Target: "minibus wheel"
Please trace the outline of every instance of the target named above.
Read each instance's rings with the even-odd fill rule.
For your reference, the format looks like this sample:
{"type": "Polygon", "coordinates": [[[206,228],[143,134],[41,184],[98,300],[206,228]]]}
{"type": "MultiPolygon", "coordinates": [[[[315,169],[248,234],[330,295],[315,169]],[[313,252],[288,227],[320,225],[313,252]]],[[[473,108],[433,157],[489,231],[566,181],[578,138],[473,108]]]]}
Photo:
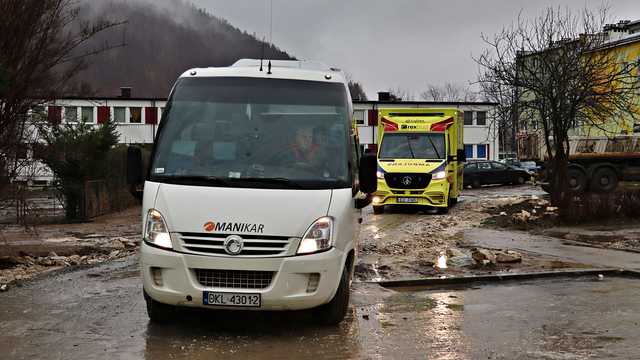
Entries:
{"type": "Polygon", "coordinates": [[[345,265],[340,281],[339,286],[332,300],[328,303],[313,309],[313,316],[315,321],[322,325],[337,325],[343,320],[348,310],[349,305],[350,287],[350,276],[351,272],[345,265]]]}
{"type": "Polygon", "coordinates": [[[167,324],[173,322],[175,315],[175,307],[155,301],[144,290],[144,296],[146,304],[147,310],[148,315],[151,322],[161,324],[167,324]]]}

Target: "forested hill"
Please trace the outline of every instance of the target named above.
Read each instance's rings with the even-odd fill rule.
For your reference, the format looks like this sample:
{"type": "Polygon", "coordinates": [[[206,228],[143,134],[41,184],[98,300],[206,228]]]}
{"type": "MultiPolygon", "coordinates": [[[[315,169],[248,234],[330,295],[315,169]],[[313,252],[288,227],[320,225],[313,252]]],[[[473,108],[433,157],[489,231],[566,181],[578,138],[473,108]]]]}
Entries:
{"type": "MultiPolygon", "coordinates": [[[[227,66],[242,58],[260,58],[263,47],[262,42],[255,37],[233,26],[225,20],[214,16],[181,0],[144,0],[130,1],[120,0],[104,1],[85,1],[80,13],[81,19],[90,20],[101,18],[112,20],[127,20],[127,24],[104,32],[92,39],[88,45],[92,48],[99,48],[105,45],[126,44],[92,57],[90,67],[79,73],[72,91],[74,95],[95,96],[118,96],[120,86],[131,86],[133,97],[165,97],[179,74],[192,67],[227,66]]],[[[290,59],[293,57],[277,48],[265,44],[264,49],[265,54],[272,59],[290,59]]]]}

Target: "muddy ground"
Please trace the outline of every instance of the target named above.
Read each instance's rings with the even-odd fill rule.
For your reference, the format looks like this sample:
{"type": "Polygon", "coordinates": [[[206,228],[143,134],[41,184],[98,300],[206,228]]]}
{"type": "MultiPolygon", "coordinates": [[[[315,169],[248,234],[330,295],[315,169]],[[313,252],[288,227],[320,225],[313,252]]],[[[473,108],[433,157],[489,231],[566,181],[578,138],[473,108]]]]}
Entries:
{"type": "MultiPolygon", "coordinates": [[[[572,268],[584,268],[588,265],[540,255],[534,252],[514,251],[508,247],[498,248],[481,248],[481,254],[477,254],[478,245],[465,238],[464,232],[490,224],[499,227],[495,222],[496,218],[504,217],[506,221],[513,222],[511,215],[519,213],[519,203],[544,203],[546,195],[539,187],[531,185],[515,186],[487,187],[479,189],[466,189],[458,205],[445,215],[439,215],[429,211],[418,211],[413,207],[387,207],[385,214],[375,215],[368,210],[365,214],[365,219],[360,240],[359,262],[356,267],[356,276],[362,280],[381,280],[430,276],[447,276],[519,271],[531,271],[572,268]],[[481,262],[485,250],[491,255],[496,255],[497,259],[481,262]],[[508,214],[500,215],[504,209],[511,209],[508,214]]],[[[546,206],[540,211],[546,211],[546,206]]]]}
{"type": "Polygon", "coordinates": [[[89,266],[124,257],[135,253],[139,245],[141,221],[140,208],[134,207],[124,211],[97,218],[90,222],[69,224],[56,224],[25,226],[8,224],[0,224],[0,291],[3,286],[25,281],[44,273],[55,271],[72,266],[89,266]]]}
{"type": "Polygon", "coordinates": [[[346,319],[338,326],[317,326],[308,312],[200,311],[182,311],[179,322],[166,326],[150,323],[146,314],[137,257],[132,256],[88,269],[62,272],[0,294],[0,359],[7,360],[57,359],[63,360],[114,359],[254,359],[269,360],[292,359],[544,359],[637,359],[639,339],[640,308],[638,280],[622,278],[559,278],[543,281],[508,282],[444,289],[386,289],[371,283],[354,283],[351,294],[351,306],[346,319]]]}

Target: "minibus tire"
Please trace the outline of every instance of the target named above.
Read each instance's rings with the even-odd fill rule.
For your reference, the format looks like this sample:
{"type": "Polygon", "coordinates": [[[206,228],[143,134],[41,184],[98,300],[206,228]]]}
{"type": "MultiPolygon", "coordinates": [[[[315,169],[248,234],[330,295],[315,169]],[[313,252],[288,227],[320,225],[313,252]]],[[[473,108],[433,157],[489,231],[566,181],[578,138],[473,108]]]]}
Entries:
{"type": "Polygon", "coordinates": [[[144,296],[146,304],[147,312],[149,318],[152,323],[161,324],[168,324],[173,322],[175,318],[175,307],[170,305],[164,304],[156,301],[151,298],[145,291],[144,296]]]}
{"type": "Polygon", "coordinates": [[[380,206],[373,206],[373,213],[376,214],[383,214],[384,212],[384,205],[380,206]]]}
{"type": "Polygon", "coordinates": [[[445,206],[447,207],[438,207],[437,209],[437,213],[441,215],[445,215],[449,213],[449,206],[445,206]]]}
{"type": "Polygon", "coordinates": [[[325,325],[337,325],[344,319],[349,307],[350,285],[350,270],[345,266],[340,281],[339,286],[332,300],[328,303],[313,309],[313,315],[314,319],[318,324],[325,325]]]}

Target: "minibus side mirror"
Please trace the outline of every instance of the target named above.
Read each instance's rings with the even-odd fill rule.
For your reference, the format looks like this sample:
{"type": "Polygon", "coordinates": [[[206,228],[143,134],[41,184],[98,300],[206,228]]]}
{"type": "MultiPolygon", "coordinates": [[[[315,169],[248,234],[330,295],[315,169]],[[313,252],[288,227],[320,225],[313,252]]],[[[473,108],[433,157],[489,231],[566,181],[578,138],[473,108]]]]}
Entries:
{"type": "Polygon", "coordinates": [[[129,186],[131,194],[137,199],[141,202],[143,192],[140,186],[143,181],[143,169],[142,152],[140,148],[133,146],[129,146],[127,149],[127,163],[126,167],[127,171],[126,178],[127,176],[127,183],[129,186]]]}
{"type": "Polygon", "coordinates": [[[370,194],[374,193],[377,189],[377,179],[376,175],[377,167],[377,157],[372,154],[363,154],[360,159],[359,174],[359,179],[360,191],[366,194],[370,194]]]}

